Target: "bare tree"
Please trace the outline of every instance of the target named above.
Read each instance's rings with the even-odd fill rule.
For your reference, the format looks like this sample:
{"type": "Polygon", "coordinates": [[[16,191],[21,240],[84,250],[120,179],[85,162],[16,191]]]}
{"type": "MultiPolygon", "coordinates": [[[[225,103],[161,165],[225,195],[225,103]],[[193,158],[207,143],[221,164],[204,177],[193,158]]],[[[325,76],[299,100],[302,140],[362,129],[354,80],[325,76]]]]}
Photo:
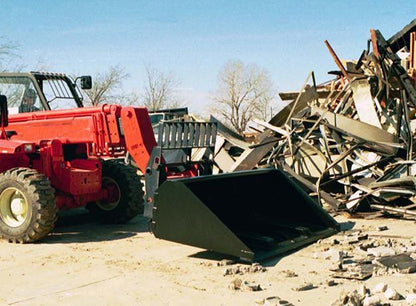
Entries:
{"type": "Polygon", "coordinates": [[[140,99],[141,101],[140,95],[133,91],[129,93],[124,93],[121,99],[120,100],[120,104],[124,105],[125,106],[133,106],[142,105],[140,99]]]}
{"type": "Polygon", "coordinates": [[[109,71],[103,73],[99,73],[93,80],[93,87],[89,90],[83,90],[88,99],[88,103],[92,106],[96,106],[102,103],[110,102],[114,103],[115,98],[120,98],[120,96],[115,95],[115,90],[118,89],[124,79],[127,79],[128,75],[121,66],[110,67],[109,71]]]}
{"type": "Polygon", "coordinates": [[[214,99],[213,111],[218,114],[232,127],[239,133],[242,134],[246,128],[247,124],[252,118],[256,117],[260,119],[267,120],[270,115],[269,107],[273,98],[272,93],[272,85],[268,74],[266,70],[260,68],[255,65],[246,65],[240,61],[229,61],[223,67],[218,76],[218,88],[217,93],[214,99]]]}
{"type": "Polygon", "coordinates": [[[259,119],[268,122],[275,114],[278,109],[278,105],[277,105],[274,97],[272,93],[269,95],[261,96],[256,107],[255,117],[259,119]]]}
{"type": "Polygon", "coordinates": [[[146,82],[144,86],[143,100],[143,104],[151,111],[161,109],[179,107],[180,105],[176,98],[175,88],[178,84],[172,74],[167,75],[153,68],[146,66],[146,82]]]}
{"type": "MultiPolygon", "coordinates": [[[[0,37],[0,49],[0,69],[1,71],[5,71],[8,69],[10,69],[10,65],[13,60],[14,59],[18,57],[17,53],[16,53],[19,48],[19,44],[9,41],[7,41],[4,37],[0,37]]],[[[16,71],[20,70],[20,66],[19,66],[15,68],[12,69],[16,71]]]]}

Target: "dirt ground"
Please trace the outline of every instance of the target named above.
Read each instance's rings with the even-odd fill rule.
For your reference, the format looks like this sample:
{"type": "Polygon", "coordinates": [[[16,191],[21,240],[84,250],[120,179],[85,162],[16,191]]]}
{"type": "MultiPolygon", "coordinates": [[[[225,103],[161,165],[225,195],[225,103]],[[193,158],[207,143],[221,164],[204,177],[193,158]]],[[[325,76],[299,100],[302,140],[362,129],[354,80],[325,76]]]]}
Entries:
{"type": "MultiPolygon", "coordinates": [[[[277,296],[296,305],[329,305],[343,293],[358,289],[361,283],[371,289],[380,282],[384,282],[404,296],[412,292],[416,285],[416,274],[398,274],[374,275],[363,281],[343,279],[335,279],[337,284],[329,286],[327,282],[332,279],[330,269],[334,264],[333,260],[322,258],[323,251],[334,249],[352,253],[356,245],[342,242],[350,235],[369,234],[368,239],[385,240],[392,239],[410,246],[411,239],[416,237],[415,221],[379,218],[371,220],[357,219],[348,219],[342,216],[335,217],[345,231],[283,257],[261,263],[267,271],[261,272],[247,272],[236,275],[224,275],[225,269],[238,266],[217,266],[224,257],[218,254],[191,247],[156,239],[148,230],[147,220],[139,216],[127,225],[105,226],[93,222],[82,209],[62,216],[54,232],[40,243],[20,245],[0,241],[0,269],[1,273],[0,304],[9,305],[217,305],[263,305],[266,298],[277,296]],[[229,284],[239,280],[260,285],[261,291],[250,291],[246,287],[234,291],[229,284]],[[315,288],[307,291],[296,291],[292,289],[305,283],[312,283],[315,288]],[[386,225],[389,230],[377,231],[379,225],[386,225]],[[342,243],[334,245],[334,238],[342,243]]],[[[405,300],[393,301],[392,305],[405,305],[405,300]]],[[[250,266],[242,264],[241,269],[250,266]]]]}

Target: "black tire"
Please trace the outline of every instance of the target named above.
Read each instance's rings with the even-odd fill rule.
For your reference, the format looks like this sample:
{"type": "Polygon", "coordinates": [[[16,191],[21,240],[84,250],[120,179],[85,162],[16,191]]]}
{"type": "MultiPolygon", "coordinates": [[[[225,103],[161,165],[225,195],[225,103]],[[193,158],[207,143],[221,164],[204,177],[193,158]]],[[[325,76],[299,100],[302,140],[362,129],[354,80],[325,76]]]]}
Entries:
{"type": "Polygon", "coordinates": [[[46,236],[53,230],[56,220],[57,209],[55,203],[54,189],[51,186],[49,181],[44,175],[39,173],[35,170],[27,168],[14,168],[0,174],[0,237],[14,243],[26,243],[36,241],[46,236]]]}
{"type": "Polygon", "coordinates": [[[140,180],[140,178],[133,167],[123,164],[116,160],[109,160],[102,163],[102,187],[108,189],[110,193],[110,199],[93,202],[87,204],[87,208],[90,212],[98,217],[103,223],[125,223],[127,222],[139,214],[143,214],[144,208],[144,198],[143,185],[140,180]]]}

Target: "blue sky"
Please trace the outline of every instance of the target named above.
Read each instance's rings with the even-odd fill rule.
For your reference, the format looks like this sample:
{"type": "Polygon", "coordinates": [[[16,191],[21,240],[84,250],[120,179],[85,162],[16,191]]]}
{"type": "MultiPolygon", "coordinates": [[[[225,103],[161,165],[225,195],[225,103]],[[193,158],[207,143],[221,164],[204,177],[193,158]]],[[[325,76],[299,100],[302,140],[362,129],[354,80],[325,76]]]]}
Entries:
{"type": "Polygon", "coordinates": [[[255,64],[269,71],[273,82],[279,91],[297,90],[311,69],[316,72],[318,82],[323,82],[331,78],[325,73],[336,68],[323,42],[327,38],[340,58],[357,58],[366,46],[370,28],[378,28],[387,39],[416,17],[416,1],[241,1],[130,1],[126,0],[102,1],[0,0],[0,37],[14,41],[20,45],[19,53],[21,61],[29,71],[35,69],[38,63],[44,63],[50,71],[74,74],[93,74],[106,71],[110,66],[121,65],[131,77],[123,83],[123,90],[138,92],[142,89],[145,75],[144,68],[145,64],[167,73],[172,72],[180,82],[180,91],[190,105],[191,111],[201,112],[209,101],[209,97],[216,89],[218,72],[228,60],[238,59],[248,64],[255,64]]]}

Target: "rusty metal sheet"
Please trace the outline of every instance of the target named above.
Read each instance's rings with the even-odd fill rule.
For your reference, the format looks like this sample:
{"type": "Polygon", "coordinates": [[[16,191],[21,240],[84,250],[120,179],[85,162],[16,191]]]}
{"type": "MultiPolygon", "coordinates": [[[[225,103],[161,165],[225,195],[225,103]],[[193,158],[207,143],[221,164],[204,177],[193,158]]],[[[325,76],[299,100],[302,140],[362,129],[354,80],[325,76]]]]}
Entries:
{"type": "Polygon", "coordinates": [[[328,49],[336,64],[341,71],[344,77],[349,81],[350,81],[350,78],[347,71],[335,52],[332,47],[326,39],[324,42],[326,45],[328,49]]]}
{"type": "Polygon", "coordinates": [[[329,112],[325,109],[317,107],[312,107],[311,112],[313,114],[319,114],[328,122],[329,126],[347,135],[366,142],[366,145],[377,150],[389,155],[396,155],[398,148],[404,147],[399,142],[396,136],[376,127],[342,115],[329,112]]]}

